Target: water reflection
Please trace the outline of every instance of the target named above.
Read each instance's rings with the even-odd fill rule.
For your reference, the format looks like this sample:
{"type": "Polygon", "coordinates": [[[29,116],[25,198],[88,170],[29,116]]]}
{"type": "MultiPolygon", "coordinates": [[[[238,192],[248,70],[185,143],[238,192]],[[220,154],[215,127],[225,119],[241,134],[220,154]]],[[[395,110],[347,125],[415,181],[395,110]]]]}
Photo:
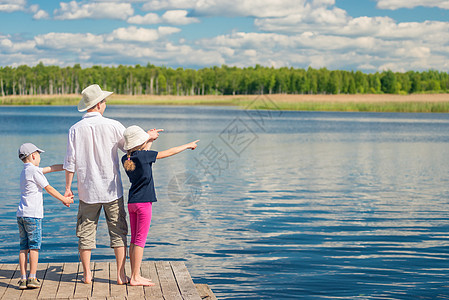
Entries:
{"type": "MultiPolygon", "coordinates": [[[[154,146],[159,150],[200,138],[199,149],[156,163],[154,169],[156,186],[159,202],[153,206],[154,214],[144,259],[185,260],[196,283],[208,283],[220,299],[269,299],[288,298],[321,299],[403,299],[449,297],[447,260],[449,223],[447,214],[449,154],[448,140],[449,118],[446,114],[388,114],[283,112],[281,118],[274,115],[259,126],[243,110],[212,107],[119,107],[109,106],[106,114],[128,126],[134,124],[147,128],[162,127],[166,130],[154,146]],[[193,206],[180,206],[169,199],[167,188],[172,177],[187,170],[194,173],[201,183],[201,196],[193,206]],[[219,136],[237,118],[251,129],[244,134],[256,138],[242,151],[236,154],[219,136]],[[213,145],[230,159],[229,167],[211,176],[197,163],[207,145],[213,145]]],[[[63,161],[67,130],[82,116],[72,107],[0,107],[1,152],[3,156],[1,173],[3,204],[0,214],[3,221],[0,225],[1,262],[16,262],[18,245],[15,213],[18,200],[18,182],[21,166],[16,153],[20,143],[31,141],[46,150],[42,157],[43,166],[63,161]]],[[[45,203],[44,237],[41,261],[77,261],[75,230],[76,205],[69,210],[46,194],[45,203]]],[[[113,260],[105,223],[102,219],[98,232],[98,248],[93,253],[93,260],[113,260]]],[[[49,182],[61,191],[64,186],[63,174],[48,174],[49,182]]],[[[123,177],[125,189],[129,187],[127,179],[123,177]]]]}

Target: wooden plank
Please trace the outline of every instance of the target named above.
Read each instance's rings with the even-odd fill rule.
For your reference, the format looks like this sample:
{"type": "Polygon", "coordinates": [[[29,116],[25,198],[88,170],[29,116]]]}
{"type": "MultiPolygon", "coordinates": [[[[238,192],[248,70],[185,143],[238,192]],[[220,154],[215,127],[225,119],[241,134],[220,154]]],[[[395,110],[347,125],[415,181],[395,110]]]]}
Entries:
{"type": "MultiPolygon", "coordinates": [[[[145,297],[144,290],[143,286],[132,286],[128,284],[127,287],[127,291],[128,299],[141,299],[145,297]]],[[[129,262],[127,262],[125,266],[125,271],[128,277],[129,276],[130,278],[131,274],[131,267],[129,262]]]]}
{"type": "MultiPolygon", "coordinates": [[[[91,297],[92,287],[92,282],[88,284],[86,284],[82,282],[83,272],[83,268],[81,262],[80,264],[76,281],[76,286],[74,296],[74,298],[79,298],[81,299],[91,297]]],[[[92,275],[95,276],[94,262],[91,262],[90,266],[91,268],[92,275]]]]}
{"type": "Polygon", "coordinates": [[[162,300],[164,299],[161,288],[155,264],[155,262],[145,261],[143,261],[142,264],[141,268],[143,277],[150,279],[155,283],[155,286],[148,286],[144,287],[144,290],[146,298],[149,299],[162,300]]]}
{"type": "MultiPolygon", "coordinates": [[[[215,296],[207,285],[195,285],[192,280],[184,262],[168,262],[164,261],[154,262],[146,261],[142,263],[141,270],[142,276],[152,279],[155,285],[151,287],[116,285],[116,278],[117,274],[115,262],[101,262],[91,263],[93,276],[93,284],[87,284],[81,283],[82,267],[80,263],[42,263],[38,265],[37,277],[41,280],[41,289],[19,290],[16,283],[20,277],[20,272],[18,264],[0,264],[0,299],[8,300],[15,299],[99,299],[121,300],[132,299],[152,299],[156,300],[171,299],[197,300],[201,299],[216,300],[215,296]]],[[[127,274],[130,275],[130,266],[128,263],[125,269],[127,274]]]]}
{"type": "Polygon", "coordinates": [[[188,300],[201,300],[197,290],[185,265],[183,261],[175,261],[170,263],[181,294],[183,299],[188,300]]]}
{"type": "Polygon", "coordinates": [[[217,300],[217,299],[213,292],[207,284],[195,284],[195,285],[200,296],[202,300],[217,300]]]}
{"type": "Polygon", "coordinates": [[[56,296],[59,285],[60,280],[62,273],[63,264],[61,263],[51,263],[47,265],[47,270],[43,279],[41,283],[41,290],[38,297],[38,299],[55,297],[56,296]]]}
{"type": "Polygon", "coordinates": [[[118,285],[117,282],[117,266],[116,261],[110,263],[110,268],[109,266],[110,274],[109,276],[110,280],[110,292],[112,296],[117,297],[126,297],[127,293],[126,285],[118,285]]]}
{"type": "MultiPolygon", "coordinates": [[[[17,264],[4,264],[1,266],[0,273],[0,299],[4,299],[4,295],[9,288],[13,288],[15,287],[9,286],[15,284],[12,280],[17,269],[20,275],[19,265],[17,264]]],[[[17,288],[18,288],[17,282],[16,284],[17,288]]]]}
{"type": "Polygon", "coordinates": [[[160,285],[164,296],[164,298],[173,300],[177,300],[177,299],[181,300],[182,298],[175,279],[170,263],[166,261],[159,261],[155,263],[156,268],[159,278],[160,285]]]}
{"type": "Polygon", "coordinates": [[[18,282],[21,276],[19,266],[17,265],[15,270],[10,281],[7,289],[4,294],[2,299],[10,300],[11,299],[19,299],[23,291],[18,289],[18,282]]]}
{"type": "Polygon", "coordinates": [[[73,297],[75,292],[76,282],[77,277],[78,273],[78,269],[80,265],[80,263],[64,263],[59,286],[56,296],[56,298],[65,298],[65,299],[73,297]]]}
{"type": "Polygon", "coordinates": [[[93,282],[92,298],[99,297],[103,297],[101,298],[106,299],[106,297],[110,296],[109,275],[109,263],[107,262],[96,262],[95,265],[95,278],[93,282]]]}

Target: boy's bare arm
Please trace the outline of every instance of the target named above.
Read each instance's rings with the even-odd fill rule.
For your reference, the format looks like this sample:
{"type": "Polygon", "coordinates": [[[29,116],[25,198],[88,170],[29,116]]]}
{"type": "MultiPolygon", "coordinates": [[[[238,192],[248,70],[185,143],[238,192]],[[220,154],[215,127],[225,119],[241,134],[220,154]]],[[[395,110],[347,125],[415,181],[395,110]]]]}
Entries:
{"type": "Polygon", "coordinates": [[[68,197],[66,197],[61,194],[55,189],[50,185],[47,185],[45,188],[46,191],[52,196],[57,199],[61,201],[65,206],[70,207],[70,204],[74,202],[73,197],[73,195],[68,197]]]}
{"type": "Polygon", "coordinates": [[[63,171],[63,164],[56,164],[48,167],[44,167],[43,169],[43,173],[45,174],[53,172],[62,171],[63,171]]]}
{"type": "Polygon", "coordinates": [[[197,144],[196,143],[200,141],[198,140],[195,141],[184,145],[183,145],[176,147],[174,147],[164,151],[158,152],[157,159],[160,159],[168,157],[179,153],[187,149],[189,149],[194,150],[197,146],[197,144]]]}

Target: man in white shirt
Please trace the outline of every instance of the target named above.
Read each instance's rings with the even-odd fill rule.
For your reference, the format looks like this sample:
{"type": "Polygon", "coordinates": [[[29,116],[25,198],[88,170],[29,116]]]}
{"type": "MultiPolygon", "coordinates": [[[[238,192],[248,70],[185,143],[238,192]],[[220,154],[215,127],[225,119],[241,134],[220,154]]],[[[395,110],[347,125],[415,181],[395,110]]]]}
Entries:
{"type": "Polygon", "coordinates": [[[123,191],[119,167],[118,149],[123,150],[124,141],[123,136],[125,128],[120,122],[103,117],[106,106],[106,98],[113,93],[102,91],[97,84],[85,88],[82,92],[83,96],[78,105],[78,111],[88,111],[80,121],[73,125],[69,131],[67,149],[64,165],[66,172],[66,196],[72,195],[71,186],[75,171],[77,175],[79,203],[76,234],[79,239],[79,251],[84,273],[83,282],[88,284],[93,280],[90,268],[91,250],[96,248],[96,230],[101,209],[104,209],[110,237],[110,245],[114,250],[117,263],[117,284],[124,284],[128,282],[124,269],[126,257],[127,236],[128,228],[126,221],[126,214],[123,201],[123,191]]]}

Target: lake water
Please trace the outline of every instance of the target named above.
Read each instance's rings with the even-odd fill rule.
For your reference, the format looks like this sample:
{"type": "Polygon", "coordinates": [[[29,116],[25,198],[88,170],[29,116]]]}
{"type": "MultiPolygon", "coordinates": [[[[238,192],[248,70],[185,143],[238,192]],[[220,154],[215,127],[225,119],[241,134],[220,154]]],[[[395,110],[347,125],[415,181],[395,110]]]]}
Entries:
{"type": "MultiPolygon", "coordinates": [[[[220,299],[449,299],[449,191],[449,114],[421,114],[252,111],[223,107],[141,106],[108,106],[105,116],[119,120],[126,126],[137,124],[147,129],[165,128],[153,148],[159,151],[200,138],[199,148],[156,162],[154,172],[158,201],[153,207],[153,219],[144,256],[145,260],[184,260],[195,283],[208,283],[220,299]]],[[[0,176],[2,201],[0,212],[0,263],[17,263],[18,233],[15,215],[18,202],[21,162],[17,157],[17,149],[23,142],[31,142],[44,149],[41,166],[64,162],[67,129],[81,118],[75,107],[0,107],[0,148],[2,159],[0,176]]],[[[45,193],[44,236],[40,262],[78,262],[75,226],[78,198],[72,208],[67,208],[45,193]]],[[[115,260],[110,248],[105,222],[102,218],[98,231],[98,248],[93,251],[93,260],[115,260]]],[[[62,191],[64,187],[64,173],[58,172],[46,175],[50,184],[62,191]]],[[[130,188],[127,179],[122,175],[125,189],[130,188]]]]}

